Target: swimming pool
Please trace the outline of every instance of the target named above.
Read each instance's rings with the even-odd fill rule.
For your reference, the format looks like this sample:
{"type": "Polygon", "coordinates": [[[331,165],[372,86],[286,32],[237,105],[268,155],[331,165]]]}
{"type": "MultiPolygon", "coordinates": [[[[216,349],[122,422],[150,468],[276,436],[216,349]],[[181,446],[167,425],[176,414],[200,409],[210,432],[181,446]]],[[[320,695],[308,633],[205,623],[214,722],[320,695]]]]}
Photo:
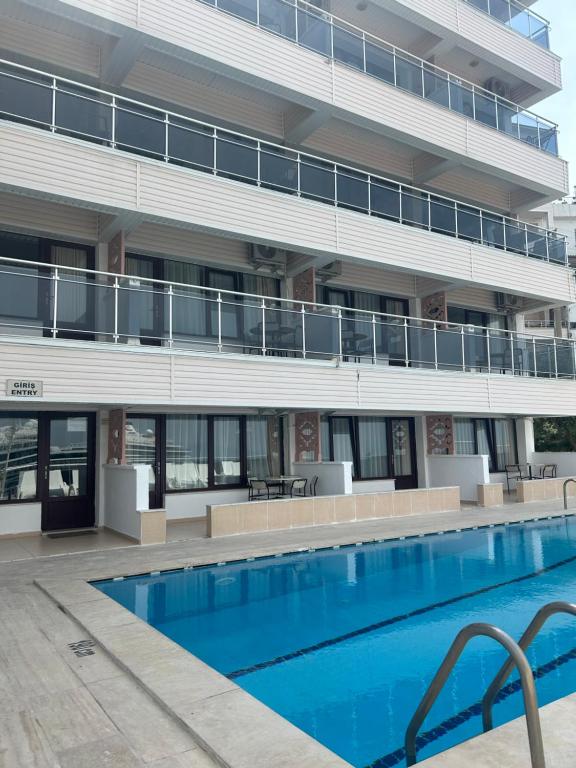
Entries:
{"type": "MultiPolygon", "coordinates": [[[[518,638],[538,608],[552,600],[576,600],[576,517],[567,517],[522,524],[508,525],[286,555],[94,583],[96,587],[223,674],[356,767],[405,766],[403,743],[406,726],[457,631],[472,621],[490,621],[518,638]]],[[[479,699],[506,656],[496,643],[482,638],[471,642],[420,732],[418,759],[423,759],[482,732],[479,699]]],[[[576,691],[576,619],[559,615],[550,620],[527,654],[535,672],[540,705],[576,691]]],[[[494,713],[495,726],[519,716],[524,711],[515,673],[502,691],[494,713]]]]}

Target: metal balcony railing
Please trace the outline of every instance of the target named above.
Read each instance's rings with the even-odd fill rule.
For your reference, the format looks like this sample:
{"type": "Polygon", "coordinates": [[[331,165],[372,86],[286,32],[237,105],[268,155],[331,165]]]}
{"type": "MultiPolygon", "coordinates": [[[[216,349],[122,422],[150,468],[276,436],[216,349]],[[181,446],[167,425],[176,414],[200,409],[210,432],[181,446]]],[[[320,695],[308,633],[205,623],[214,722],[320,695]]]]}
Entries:
{"type": "Polygon", "coordinates": [[[541,337],[484,327],[449,323],[215,289],[200,286],[52,265],[3,257],[0,261],[0,333],[108,343],[116,345],[147,345],[198,352],[227,353],[330,361],[336,364],[346,363],[401,366],[423,369],[576,380],[576,345],[572,340],[541,337]]]}
{"type": "Polygon", "coordinates": [[[470,4],[506,25],[543,48],[550,49],[550,25],[548,21],[516,0],[465,0],[470,4]]]}
{"type": "MultiPolygon", "coordinates": [[[[429,63],[345,21],[302,0],[200,0],[200,2],[218,9],[319,54],[456,112],[551,154],[558,155],[558,130],[557,125],[488,90],[429,63]]],[[[496,4],[508,6],[512,4],[501,0],[489,0],[496,11],[496,4]]],[[[520,27],[519,19],[524,19],[523,15],[517,14],[512,23],[520,27]]],[[[478,8],[488,0],[478,0],[471,3],[478,8]]]]}
{"type": "Polygon", "coordinates": [[[115,149],[200,171],[282,193],[349,210],[553,263],[567,265],[566,238],[559,234],[510,218],[316,156],[219,128],[98,89],[0,60],[0,118],[27,124],[115,149]]]}

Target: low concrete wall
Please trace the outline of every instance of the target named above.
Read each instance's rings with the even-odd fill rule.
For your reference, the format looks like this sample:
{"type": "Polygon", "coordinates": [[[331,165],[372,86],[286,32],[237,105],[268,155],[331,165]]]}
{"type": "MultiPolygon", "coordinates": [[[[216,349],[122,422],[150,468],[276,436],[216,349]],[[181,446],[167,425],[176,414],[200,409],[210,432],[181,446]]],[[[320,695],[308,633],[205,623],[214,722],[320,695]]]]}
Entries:
{"type": "Polygon", "coordinates": [[[141,544],[166,543],[166,513],[164,509],[149,510],[149,479],[150,467],[146,465],[111,465],[104,465],[105,485],[105,527],[120,533],[141,544]]]}
{"type": "Polygon", "coordinates": [[[502,506],[504,502],[503,497],[503,483],[489,483],[487,484],[479,484],[477,490],[478,506],[488,508],[502,506]]]}
{"type": "Polygon", "coordinates": [[[215,490],[169,493],[165,494],[164,503],[168,520],[188,520],[194,518],[202,518],[206,517],[208,505],[234,504],[248,501],[248,488],[234,489],[224,489],[215,490]]]}
{"type": "Polygon", "coordinates": [[[41,504],[36,502],[25,503],[21,502],[16,504],[4,504],[0,505],[0,536],[7,535],[13,535],[33,533],[39,533],[41,530],[41,504]]]}
{"type": "Polygon", "coordinates": [[[314,476],[318,476],[318,482],[316,492],[319,496],[352,494],[352,462],[295,462],[292,467],[294,474],[303,477],[311,481],[314,476]]]}
{"type": "Polygon", "coordinates": [[[393,491],[395,490],[395,482],[394,478],[389,480],[363,480],[353,481],[352,486],[352,493],[356,494],[371,493],[379,493],[393,491]]]}
{"type": "Polygon", "coordinates": [[[448,511],[460,511],[460,495],[458,486],[445,488],[421,489],[370,494],[347,495],[251,502],[245,504],[212,506],[208,507],[208,536],[214,537],[246,533],[280,530],[320,525],[448,511]]]}
{"type": "Polygon", "coordinates": [[[576,476],[576,452],[534,452],[531,457],[530,462],[533,464],[557,464],[557,475],[563,477],[576,476]]]}
{"type": "MultiPolygon", "coordinates": [[[[569,478],[563,477],[559,477],[552,479],[518,481],[516,485],[517,495],[517,501],[521,503],[535,501],[542,501],[563,498],[563,488],[564,482],[569,478]]],[[[569,497],[576,497],[576,483],[570,483],[567,488],[569,497]]]]}
{"type": "Polygon", "coordinates": [[[460,489],[461,500],[478,502],[477,491],[479,485],[490,484],[488,457],[483,455],[433,455],[428,457],[429,483],[431,487],[442,487],[458,485],[460,489]]]}

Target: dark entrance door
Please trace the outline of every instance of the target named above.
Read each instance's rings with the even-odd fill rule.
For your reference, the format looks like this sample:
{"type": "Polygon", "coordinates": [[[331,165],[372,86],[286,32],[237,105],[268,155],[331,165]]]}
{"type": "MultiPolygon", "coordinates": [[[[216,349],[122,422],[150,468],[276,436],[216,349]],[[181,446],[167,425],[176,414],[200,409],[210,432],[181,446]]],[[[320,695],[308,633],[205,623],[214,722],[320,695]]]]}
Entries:
{"type": "Polygon", "coordinates": [[[127,419],[126,450],[126,464],[145,464],[149,466],[149,509],[159,509],[163,507],[164,485],[165,487],[164,470],[165,463],[161,455],[163,441],[162,437],[165,427],[164,417],[160,415],[129,415],[127,419]]]}
{"type": "Polygon", "coordinates": [[[95,476],[95,414],[77,413],[55,413],[41,415],[39,426],[39,493],[42,504],[42,531],[49,531],[93,527],[95,523],[95,505],[94,498],[95,476]]]}
{"type": "Polygon", "coordinates": [[[418,486],[416,459],[414,419],[410,418],[394,418],[389,420],[392,451],[391,450],[392,468],[392,473],[395,480],[395,486],[397,490],[417,488],[418,486]]]}

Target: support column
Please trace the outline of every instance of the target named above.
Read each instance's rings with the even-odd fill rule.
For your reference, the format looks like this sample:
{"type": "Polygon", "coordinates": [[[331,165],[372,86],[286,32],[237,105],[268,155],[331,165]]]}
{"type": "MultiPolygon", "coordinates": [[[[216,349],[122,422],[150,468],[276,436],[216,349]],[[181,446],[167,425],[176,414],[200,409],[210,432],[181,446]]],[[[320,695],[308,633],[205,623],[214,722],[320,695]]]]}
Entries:
{"type": "Polygon", "coordinates": [[[126,410],[120,409],[114,409],[109,412],[108,425],[108,451],[107,464],[126,464],[126,410]]]}
{"type": "Polygon", "coordinates": [[[520,418],[516,420],[516,430],[518,454],[518,459],[520,463],[531,463],[535,449],[533,417],[527,417],[525,418],[520,418]]]}
{"type": "Polygon", "coordinates": [[[295,301],[314,303],[316,302],[316,283],[315,268],[311,266],[310,268],[299,274],[293,278],[293,286],[292,294],[295,301]]]}
{"type": "Polygon", "coordinates": [[[120,231],[111,239],[108,245],[108,271],[115,274],[125,274],[125,235],[124,231],[120,231]]]}

